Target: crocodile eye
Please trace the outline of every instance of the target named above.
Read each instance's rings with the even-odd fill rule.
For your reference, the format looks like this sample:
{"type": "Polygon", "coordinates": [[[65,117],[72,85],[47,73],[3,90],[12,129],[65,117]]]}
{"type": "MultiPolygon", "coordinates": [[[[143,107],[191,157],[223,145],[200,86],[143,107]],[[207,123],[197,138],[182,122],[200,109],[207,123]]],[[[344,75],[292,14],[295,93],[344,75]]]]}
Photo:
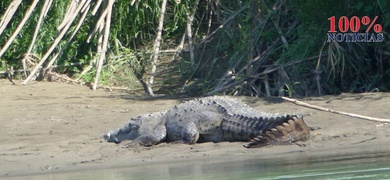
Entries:
{"type": "Polygon", "coordinates": [[[139,126],[134,124],[133,123],[130,127],[131,130],[129,131],[138,130],[139,128],[139,126]]]}
{"type": "Polygon", "coordinates": [[[104,135],[103,134],[103,138],[106,140],[110,139],[111,135],[112,134],[108,133],[104,135]]]}

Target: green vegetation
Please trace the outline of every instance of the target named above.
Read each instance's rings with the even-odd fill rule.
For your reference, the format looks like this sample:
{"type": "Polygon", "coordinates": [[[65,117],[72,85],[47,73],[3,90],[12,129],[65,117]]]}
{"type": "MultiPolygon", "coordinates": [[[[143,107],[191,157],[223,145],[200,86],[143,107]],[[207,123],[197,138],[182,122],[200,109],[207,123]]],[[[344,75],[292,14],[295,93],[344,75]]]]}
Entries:
{"type": "MultiPolygon", "coordinates": [[[[390,28],[390,2],[383,0],[338,1],[334,0],[294,0],[199,1],[168,1],[164,20],[161,44],[156,74],[151,73],[151,63],[160,15],[162,1],[148,0],[116,0],[112,7],[112,12],[106,57],[99,80],[101,84],[108,86],[125,86],[133,91],[141,89],[147,84],[150,76],[157,77],[152,87],[157,93],[172,94],[186,93],[192,95],[208,95],[221,93],[257,96],[308,96],[351,92],[390,91],[390,37],[388,33],[390,28]],[[327,33],[329,29],[329,19],[333,15],[337,19],[342,16],[373,17],[378,16],[376,23],[382,25],[385,41],[378,43],[327,42],[327,33]],[[191,26],[193,47],[189,42],[189,37],[185,36],[183,50],[180,45],[187,30],[187,24],[191,26]],[[191,23],[188,18],[194,11],[194,18],[191,23]],[[194,59],[190,59],[193,51],[194,59]]],[[[100,5],[93,0],[85,19],[77,31],[77,24],[82,18],[82,12],[78,13],[73,23],[43,65],[45,70],[39,74],[44,79],[47,71],[65,74],[74,79],[79,79],[87,83],[93,83],[97,70],[96,65],[99,60],[99,38],[102,33],[93,35],[91,41],[86,41],[106,8],[109,0],[103,0],[106,6],[100,5]],[[65,50],[55,60],[53,65],[45,69],[49,62],[61,49],[65,50]],[[75,36],[70,43],[66,43],[75,31],[75,36]],[[98,6],[97,14],[93,15],[92,10],[98,6]]],[[[31,16],[11,44],[0,58],[0,71],[6,72],[7,68],[23,69],[22,60],[27,57],[31,64],[30,71],[42,59],[61,31],[57,29],[63,20],[72,1],[54,1],[41,25],[30,54],[26,54],[33,39],[40,15],[44,7],[44,1],[39,1],[31,16]]],[[[9,24],[0,35],[0,43],[1,49],[11,37],[31,6],[33,1],[22,1],[9,24]]],[[[0,17],[4,20],[7,9],[14,0],[5,0],[0,3],[0,17]]],[[[367,26],[362,25],[360,32],[364,32],[367,26]]]]}

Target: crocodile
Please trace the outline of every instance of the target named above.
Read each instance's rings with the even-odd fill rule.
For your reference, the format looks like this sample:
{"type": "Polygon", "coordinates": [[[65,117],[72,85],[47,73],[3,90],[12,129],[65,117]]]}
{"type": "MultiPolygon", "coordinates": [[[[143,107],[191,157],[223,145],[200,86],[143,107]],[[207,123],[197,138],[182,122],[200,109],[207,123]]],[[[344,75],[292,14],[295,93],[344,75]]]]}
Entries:
{"type": "Polygon", "coordinates": [[[290,144],[299,141],[305,141],[309,139],[310,135],[310,129],[303,120],[303,115],[299,114],[275,114],[263,112],[254,109],[240,100],[226,96],[212,96],[192,100],[184,102],[166,111],[157,112],[132,118],[128,123],[116,130],[109,131],[107,134],[103,135],[104,139],[108,142],[120,143],[126,140],[130,140],[134,143],[145,146],[150,146],[158,144],[162,142],[179,142],[187,144],[193,144],[203,142],[209,142],[236,141],[249,142],[243,146],[247,148],[260,147],[271,145],[279,145],[290,144]]]}

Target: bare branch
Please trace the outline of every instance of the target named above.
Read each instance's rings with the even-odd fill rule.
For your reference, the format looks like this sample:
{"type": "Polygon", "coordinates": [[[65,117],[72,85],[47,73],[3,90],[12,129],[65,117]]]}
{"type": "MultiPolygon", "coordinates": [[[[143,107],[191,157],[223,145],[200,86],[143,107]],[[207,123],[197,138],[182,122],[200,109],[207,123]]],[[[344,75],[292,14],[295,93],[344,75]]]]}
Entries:
{"type": "Polygon", "coordinates": [[[0,58],[8,48],[10,45],[14,40],[22,28],[29,18],[31,14],[35,8],[39,0],[34,0],[32,4],[28,10],[25,16],[18,26],[16,30],[14,32],[10,38],[0,51],[0,58]]]}
{"type": "Polygon", "coordinates": [[[95,91],[98,85],[99,79],[101,72],[102,67],[104,62],[107,49],[108,45],[108,41],[109,37],[111,20],[112,7],[115,1],[116,0],[109,0],[108,5],[106,9],[107,13],[107,15],[105,19],[104,35],[103,38],[102,50],[99,56],[99,60],[97,66],[97,70],[95,78],[95,81],[92,89],[95,91]]]}
{"type": "MultiPolygon", "coordinates": [[[[37,72],[42,66],[43,64],[47,59],[58,44],[69,28],[71,24],[71,22],[70,22],[66,24],[66,25],[60,32],[57,36],[53,43],[49,49],[42,58],[41,60],[35,67],[30,74],[24,81],[24,82],[21,84],[26,85],[37,72]]],[[[73,22],[78,13],[81,9],[86,1],[85,0],[81,2],[78,7],[74,14],[72,16],[71,21],[73,22]]]]}
{"type": "Polygon", "coordinates": [[[95,15],[100,6],[102,2],[102,0],[98,0],[96,3],[96,4],[92,11],[92,15],[95,15]]]}
{"type": "MultiPolygon", "coordinates": [[[[100,28],[104,22],[106,15],[107,17],[108,12],[108,8],[105,8],[105,9],[102,13],[94,28],[90,34],[87,39],[87,42],[90,42],[93,37],[100,28]]],[[[96,4],[95,9],[98,7],[96,4]]]]}
{"type": "Polygon", "coordinates": [[[217,28],[212,32],[213,33],[208,34],[208,36],[204,38],[202,42],[201,42],[196,46],[198,46],[204,43],[205,42],[216,33],[221,29],[229,22],[233,19],[243,11],[249,7],[247,6],[242,7],[240,10],[239,10],[233,14],[227,19],[217,28]]]}
{"type": "Polygon", "coordinates": [[[78,2],[79,4],[78,0],[72,0],[72,1],[68,8],[66,14],[65,12],[64,19],[63,18],[62,23],[58,26],[57,27],[57,31],[61,31],[66,25],[66,24],[71,23],[70,21],[72,16],[73,16],[74,13],[75,15],[75,11],[77,8],[76,9],[78,2]]]}
{"type": "Polygon", "coordinates": [[[45,1],[43,7],[38,21],[34,32],[33,39],[32,39],[29,47],[22,61],[24,72],[25,77],[27,77],[27,72],[26,61],[29,57],[32,50],[35,44],[36,39],[38,35],[39,30],[44,18],[46,15],[53,1],[51,0],[47,0],[49,1],[45,1]]]}
{"type": "Polygon", "coordinates": [[[318,106],[312,105],[304,102],[289,98],[285,97],[282,97],[282,99],[293,103],[298,105],[313,109],[327,112],[331,112],[331,113],[343,115],[356,118],[372,121],[379,122],[389,123],[390,121],[390,119],[377,118],[373,117],[365,116],[357,114],[350,113],[339,111],[334,110],[325,108],[318,106]]]}
{"type": "Polygon", "coordinates": [[[154,83],[154,77],[156,74],[157,69],[158,57],[160,49],[160,45],[162,37],[162,34],[164,21],[165,11],[166,13],[167,0],[163,0],[161,6],[161,10],[160,15],[159,24],[157,32],[157,35],[154,46],[154,51],[153,55],[152,68],[150,78],[148,83],[146,83],[147,87],[147,91],[150,96],[154,96],[153,89],[152,91],[152,86],[154,83]]]}
{"type": "Polygon", "coordinates": [[[0,35],[1,35],[4,29],[5,29],[12,18],[17,9],[22,1],[23,0],[14,0],[9,6],[6,11],[3,17],[1,22],[0,23],[0,35]]]}
{"type": "Polygon", "coordinates": [[[85,5],[84,3],[84,8],[81,9],[87,8],[86,9],[83,13],[75,29],[71,35],[67,40],[66,44],[62,47],[61,48],[58,53],[54,56],[53,57],[50,61],[46,66],[45,69],[47,69],[51,68],[51,67],[55,61],[64,51],[69,45],[72,40],[78,31],[84,21],[85,18],[87,14],[90,7],[90,1],[86,1],[85,5]]]}
{"type": "Polygon", "coordinates": [[[194,6],[193,5],[193,10],[191,14],[187,13],[187,35],[189,43],[190,59],[192,65],[196,64],[195,63],[194,58],[194,49],[192,35],[192,24],[194,19],[195,13],[196,13],[199,2],[199,0],[196,0],[194,6]]]}

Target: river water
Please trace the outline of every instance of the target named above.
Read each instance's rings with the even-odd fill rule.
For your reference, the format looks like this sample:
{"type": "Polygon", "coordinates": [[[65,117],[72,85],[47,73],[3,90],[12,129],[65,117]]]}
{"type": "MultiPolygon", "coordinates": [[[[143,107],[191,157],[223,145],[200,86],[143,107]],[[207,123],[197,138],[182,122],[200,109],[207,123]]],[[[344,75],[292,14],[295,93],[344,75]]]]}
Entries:
{"type": "Polygon", "coordinates": [[[164,163],[151,163],[143,165],[119,168],[114,168],[91,170],[75,172],[59,173],[32,176],[10,177],[10,179],[26,179],[53,180],[76,179],[90,180],[111,179],[138,179],[142,180],[157,179],[250,179],[262,179],[266,180],[283,179],[366,179],[390,179],[390,152],[385,152],[376,154],[358,154],[339,156],[330,156],[326,157],[322,156],[310,157],[300,154],[284,156],[283,153],[280,158],[268,158],[264,157],[260,158],[246,157],[240,159],[228,157],[224,160],[218,159],[189,160],[183,161],[164,163]]]}

